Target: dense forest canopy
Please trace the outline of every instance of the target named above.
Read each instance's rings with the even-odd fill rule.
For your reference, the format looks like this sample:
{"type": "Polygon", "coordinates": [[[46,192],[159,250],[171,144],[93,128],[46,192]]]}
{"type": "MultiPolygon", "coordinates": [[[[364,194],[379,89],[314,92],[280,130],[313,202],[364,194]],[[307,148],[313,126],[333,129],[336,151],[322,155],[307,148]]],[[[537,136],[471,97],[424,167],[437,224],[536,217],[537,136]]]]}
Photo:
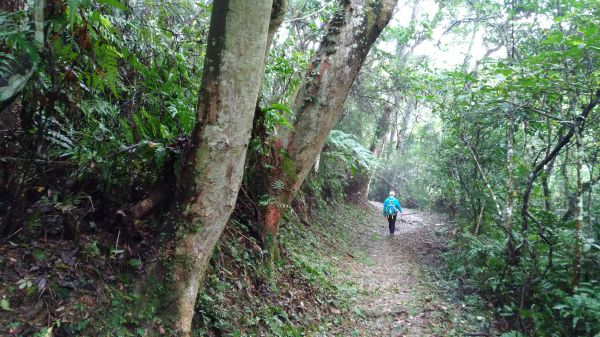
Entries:
{"type": "Polygon", "coordinates": [[[474,299],[494,317],[494,329],[505,336],[598,336],[600,332],[600,173],[600,0],[262,0],[258,1],[6,0],[0,4],[0,249],[0,335],[98,335],[111,331],[118,335],[297,335],[304,330],[276,330],[266,318],[244,326],[226,324],[209,294],[225,284],[223,256],[229,256],[245,282],[276,289],[288,264],[309,268],[285,238],[309,231],[311,220],[320,212],[370,200],[382,201],[392,189],[404,207],[446,213],[455,220],[444,274],[466,298],[474,299]],[[82,257],[100,273],[117,278],[106,282],[96,309],[107,321],[66,318],[58,309],[83,300],[68,291],[65,280],[71,272],[68,260],[82,257]],[[44,321],[23,314],[41,303],[49,309],[44,321]],[[242,246],[230,246],[231,237],[244,238],[242,246]],[[292,223],[299,232],[286,232],[292,223]]]}

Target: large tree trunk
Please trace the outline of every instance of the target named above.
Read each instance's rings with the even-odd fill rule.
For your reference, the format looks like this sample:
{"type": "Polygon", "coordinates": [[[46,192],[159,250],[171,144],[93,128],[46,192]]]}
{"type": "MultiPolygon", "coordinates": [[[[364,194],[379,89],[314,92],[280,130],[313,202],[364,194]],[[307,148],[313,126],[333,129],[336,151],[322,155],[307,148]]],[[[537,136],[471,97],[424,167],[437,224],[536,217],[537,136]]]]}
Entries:
{"type": "Polygon", "coordinates": [[[173,209],[178,215],[174,240],[173,283],[174,328],[179,334],[189,336],[197,294],[207,268],[212,252],[233,209],[242,177],[258,92],[258,87],[262,74],[272,0],[247,1],[243,0],[216,0],[213,5],[204,71],[197,109],[197,118],[191,140],[191,147],[182,158],[182,169],[176,192],[176,204],[173,209]]]}
{"type": "MultiPolygon", "coordinates": [[[[137,219],[143,218],[154,212],[160,211],[162,207],[168,208],[173,199],[173,181],[169,175],[163,177],[156,188],[147,196],[143,199],[137,202],[130,210],[132,216],[137,219]]],[[[275,35],[278,29],[282,23],[285,15],[286,0],[274,0],[272,6],[271,15],[268,29],[267,40],[267,44],[265,49],[264,64],[266,64],[271,46],[275,35]]],[[[257,86],[259,89],[259,96],[256,103],[256,111],[254,123],[253,137],[262,131],[256,129],[261,123],[262,113],[260,105],[261,98],[260,95],[262,89],[264,77],[262,75],[257,86]]],[[[164,170],[169,171],[172,169],[165,165],[164,170]]]]}
{"type": "Polygon", "coordinates": [[[371,47],[390,19],[397,0],[381,0],[377,1],[355,0],[349,1],[342,1],[326,28],[327,33],[313,58],[293,104],[293,110],[296,115],[293,129],[283,134],[281,146],[286,153],[283,157],[279,166],[273,169],[264,181],[269,181],[271,200],[266,209],[262,224],[261,232],[263,241],[271,253],[272,258],[277,256],[277,238],[280,219],[291,200],[293,193],[299,190],[322,148],[329,133],[340,117],[342,108],[351,87],[371,47]]]}

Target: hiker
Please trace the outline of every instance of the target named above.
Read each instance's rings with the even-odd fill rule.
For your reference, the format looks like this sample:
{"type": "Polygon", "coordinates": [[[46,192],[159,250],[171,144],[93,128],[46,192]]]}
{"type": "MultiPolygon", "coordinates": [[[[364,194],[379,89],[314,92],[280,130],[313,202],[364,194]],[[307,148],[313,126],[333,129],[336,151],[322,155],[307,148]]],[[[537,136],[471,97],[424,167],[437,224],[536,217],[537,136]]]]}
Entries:
{"type": "Polygon", "coordinates": [[[383,215],[387,218],[389,226],[390,235],[392,236],[394,235],[395,227],[396,222],[398,213],[402,212],[401,206],[399,202],[395,197],[395,192],[390,190],[389,197],[384,200],[383,205],[383,215]]]}

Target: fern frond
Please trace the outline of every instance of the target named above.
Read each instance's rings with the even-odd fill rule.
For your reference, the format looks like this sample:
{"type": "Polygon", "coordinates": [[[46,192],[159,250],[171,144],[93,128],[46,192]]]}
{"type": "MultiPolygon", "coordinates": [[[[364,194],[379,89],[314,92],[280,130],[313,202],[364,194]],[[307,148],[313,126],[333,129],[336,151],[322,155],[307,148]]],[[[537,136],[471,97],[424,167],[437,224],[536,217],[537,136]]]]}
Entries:
{"type": "Polygon", "coordinates": [[[337,130],[332,130],[329,136],[326,144],[328,149],[322,153],[327,157],[336,158],[344,162],[351,170],[369,171],[373,170],[378,165],[378,161],[371,151],[365,148],[358,140],[356,136],[337,130]]]}

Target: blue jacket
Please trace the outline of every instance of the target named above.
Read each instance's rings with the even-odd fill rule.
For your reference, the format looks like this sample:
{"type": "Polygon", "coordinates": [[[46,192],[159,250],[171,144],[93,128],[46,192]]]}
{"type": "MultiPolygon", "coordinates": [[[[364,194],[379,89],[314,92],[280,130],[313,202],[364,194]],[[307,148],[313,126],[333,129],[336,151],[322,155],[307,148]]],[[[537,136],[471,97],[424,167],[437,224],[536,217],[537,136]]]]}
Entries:
{"type": "Polygon", "coordinates": [[[393,202],[397,212],[402,212],[402,210],[401,206],[399,202],[395,197],[389,196],[389,197],[385,199],[383,203],[383,207],[382,214],[385,215],[385,207],[387,203],[393,202]]]}

